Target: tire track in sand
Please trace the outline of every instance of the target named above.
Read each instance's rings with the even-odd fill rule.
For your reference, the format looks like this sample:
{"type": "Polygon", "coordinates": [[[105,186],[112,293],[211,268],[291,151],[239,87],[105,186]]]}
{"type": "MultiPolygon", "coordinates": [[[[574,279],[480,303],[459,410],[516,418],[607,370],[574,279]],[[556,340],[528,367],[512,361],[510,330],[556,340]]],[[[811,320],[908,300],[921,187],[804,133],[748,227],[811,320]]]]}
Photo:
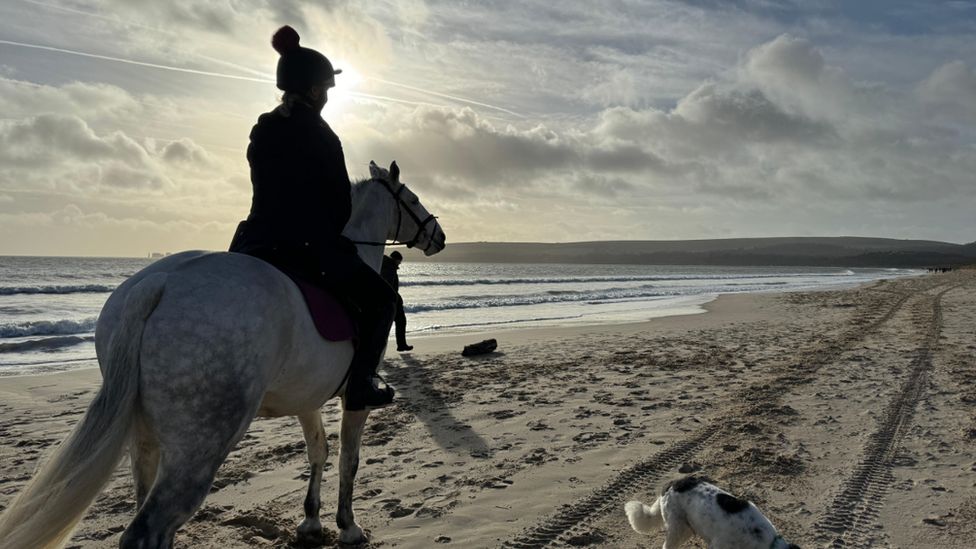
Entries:
{"type": "Polygon", "coordinates": [[[694,457],[705,444],[712,442],[722,431],[736,427],[756,405],[769,406],[771,402],[781,399],[791,388],[811,382],[820,368],[836,359],[870,334],[876,331],[894,316],[910,298],[940,285],[935,283],[903,292],[884,314],[863,326],[859,326],[845,332],[826,348],[814,350],[787,365],[784,372],[769,381],[751,386],[731,398],[732,403],[738,400],[747,402],[746,406],[734,411],[730,417],[701,429],[653,456],[634,465],[612,478],[608,483],[573,503],[562,507],[553,514],[540,520],[537,524],[526,529],[514,538],[503,543],[503,547],[518,549],[540,549],[559,543],[576,546],[587,544],[585,528],[593,521],[609,513],[620,509],[623,499],[636,491],[654,491],[662,476],[671,471],[680,463],[694,457]]]}
{"type": "Polygon", "coordinates": [[[910,365],[910,374],[900,390],[883,412],[877,429],[869,436],[860,462],[817,524],[815,530],[820,538],[834,548],[871,547],[879,532],[871,527],[894,479],[891,470],[902,438],[911,425],[915,410],[927,387],[932,367],[933,352],[938,342],[942,326],[941,300],[944,294],[959,286],[954,286],[942,290],[932,298],[932,315],[923,343],[915,352],[910,365]]]}
{"type": "Polygon", "coordinates": [[[566,506],[534,528],[525,532],[514,540],[504,543],[503,547],[518,549],[531,549],[542,548],[572,532],[575,527],[588,520],[618,508],[620,495],[638,486],[649,486],[656,482],[662,474],[670,470],[694,454],[706,443],[715,436],[720,428],[719,424],[699,430],[697,434],[683,441],[676,443],[652,457],[638,463],[619,474],[609,483],[574,503],[566,506]]]}

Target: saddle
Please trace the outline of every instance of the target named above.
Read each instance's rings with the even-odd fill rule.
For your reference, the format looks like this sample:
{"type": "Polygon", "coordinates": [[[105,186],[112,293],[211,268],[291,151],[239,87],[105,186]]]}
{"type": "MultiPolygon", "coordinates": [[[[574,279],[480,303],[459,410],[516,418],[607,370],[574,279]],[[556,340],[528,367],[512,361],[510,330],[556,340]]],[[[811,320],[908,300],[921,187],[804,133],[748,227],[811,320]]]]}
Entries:
{"type": "Polygon", "coordinates": [[[298,287],[304,298],[317,330],[324,339],[331,341],[342,341],[355,339],[356,333],[355,325],[348,311],[338,299],[330,292],[287,271],[285,272],[298,287]]]}
{"type": "Polygon", "coordinates": [[[324,339],[331,341],[344,341],[356,338],[355,323],[350,315],[349,304],[344,304],[330,292],[300,275],[301,268],[292,261],[285,260],[289,256],[276,256],[273,240],[267,233],[267,228],[263,232],[260,227],[256,230],[248,221],[244,220],[239,223],[228,251],[254,256],[269,263],[286,275],[297,285],[303,296],[317,330],[324,339]]]}

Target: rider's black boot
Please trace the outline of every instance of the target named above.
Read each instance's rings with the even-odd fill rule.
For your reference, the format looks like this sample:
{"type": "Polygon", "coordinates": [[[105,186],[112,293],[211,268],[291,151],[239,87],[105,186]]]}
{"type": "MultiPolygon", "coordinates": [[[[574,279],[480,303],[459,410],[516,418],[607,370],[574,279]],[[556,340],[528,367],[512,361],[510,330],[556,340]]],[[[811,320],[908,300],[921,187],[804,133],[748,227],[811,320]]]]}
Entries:
{"type": "Polygon", "coordinates": [[[387,310],[376,311],[369,317],[361,318],[358,331],[360,336],[358,345],[350,367],[350,374],[344,398],[344,409],[349,411],[372,410],[388,406],[393,403],[395,392],[376,372],[380,362],[393,319],[393,302],[387,310]]]}
{"type": "Polygon", "coordinates": [[[393,404],[395,392],[393,388],[385,383],[376,373],[365,376],[350,376],[343,401],[345,410],[349,411],[372,410],[382,408],[393,404]]]}

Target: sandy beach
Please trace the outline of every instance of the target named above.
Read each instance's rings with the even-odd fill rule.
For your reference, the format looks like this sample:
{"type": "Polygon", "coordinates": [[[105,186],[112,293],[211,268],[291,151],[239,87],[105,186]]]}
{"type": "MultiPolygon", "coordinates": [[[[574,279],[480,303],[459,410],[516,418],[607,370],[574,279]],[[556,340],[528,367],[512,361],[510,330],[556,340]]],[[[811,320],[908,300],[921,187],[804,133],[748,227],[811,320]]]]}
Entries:
{"type": "MultiPolygon", "coordinates": [[[[367,427],[355,497],[357,519],[372,535],[371,547],[660,547],[664,535],[640,536],[629,528],[621,508],[628,499],[652,500],[662,484],[689,471],[709,476],[726,489],[756,503],[787,539],[804,547],[972,548],[976,527],[976,270],[880,282],[851,290],[727,295],[707,305],[705,314],[663,318],[636,324],[522,330],[413,339],[415,353],[388,355],[384,372],[400,394],[399,406],[372,414],[367,427]],[[462,346],[487,337],[498,338],[498,352],[473,359],[460,356],[462,346]]],[[[258,419],[220,470],[212,492],[194,518],[176,535],[178,548],[291,547],[300,521],[308,469],[300,427],[294,418],[258,419]]],[[[101,383],[97,369],[54,374],[0,378],[0,505],[7,505],[45,455],[69,432],[101,383]]],[[[73,536],[69,547],[114,548],[135,507],[126,459],[73,536]]],[[[339,409],[336,401],[323,409],[331,450],[323,487],[325,538],[334,541],[339,409]]]]}

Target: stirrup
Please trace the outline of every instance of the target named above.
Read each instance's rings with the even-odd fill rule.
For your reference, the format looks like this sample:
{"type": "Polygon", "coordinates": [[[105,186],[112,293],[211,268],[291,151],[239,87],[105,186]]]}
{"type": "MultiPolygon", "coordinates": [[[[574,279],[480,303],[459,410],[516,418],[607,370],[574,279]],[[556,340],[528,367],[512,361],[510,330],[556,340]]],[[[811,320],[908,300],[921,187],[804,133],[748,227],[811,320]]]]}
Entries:
{"type": "Polygon", "coordinates": [[[350,411],[369,411],[387,407],[394,403],[395,390],[378,374],[374,374],[368,379],[366,387],[348,387],[343,401],[345,410],[350,411]],[[383,383],[384,388],[380,388],[373,382],[377,379],[383,383]]]}

